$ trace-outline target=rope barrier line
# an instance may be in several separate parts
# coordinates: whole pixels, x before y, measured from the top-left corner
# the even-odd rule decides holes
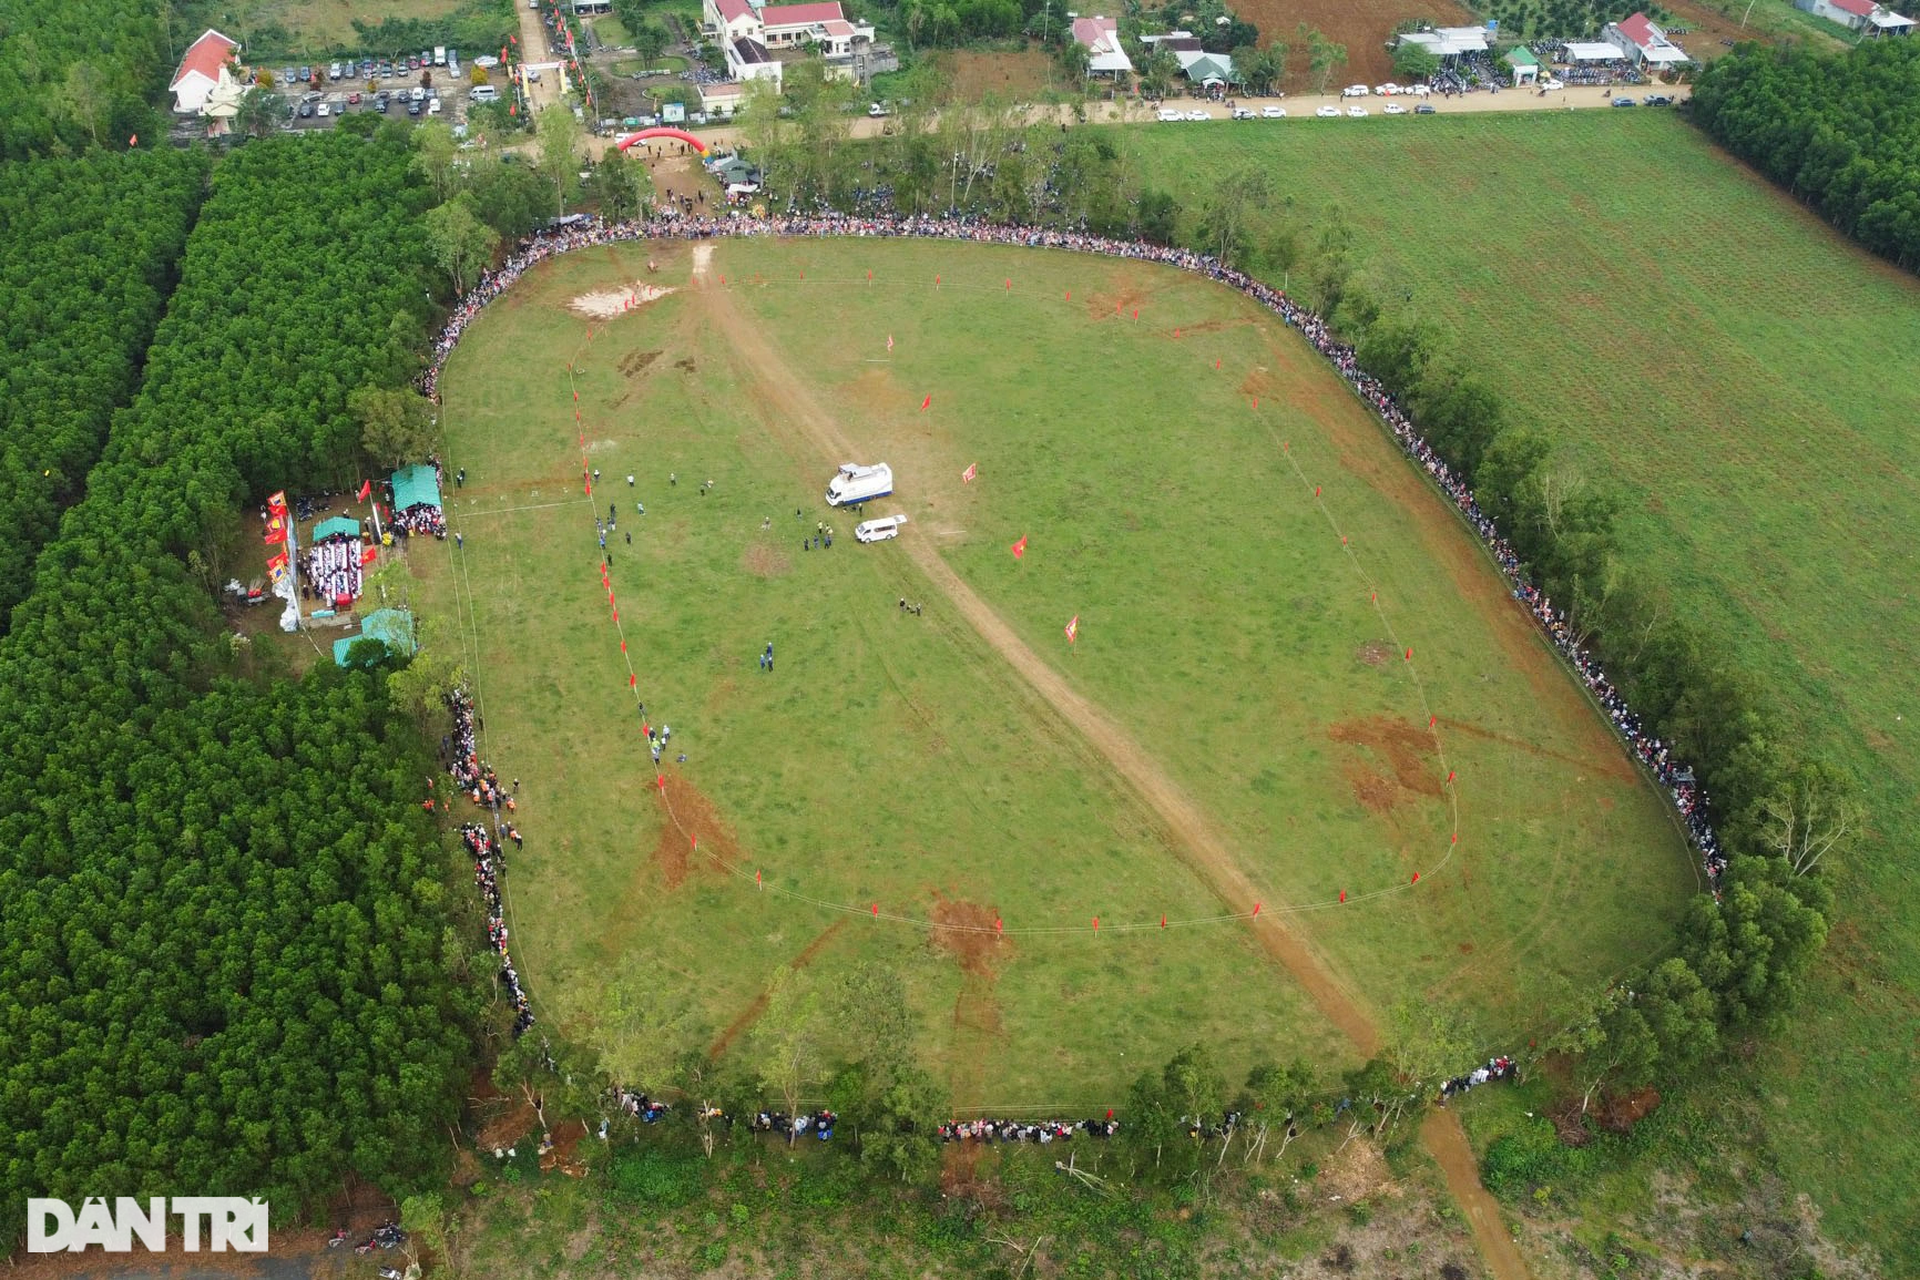
[[[1021,926],[1009,928],[997,920],[993,926],[938,921],[928,917],[881,909],[876,901],[863,907],[818,897],[765,882],[764,868],[752,872],[709,851],[708,863],[741,880],[751,879],[758,891],[823,910],[955,934],[987,934],[997,936],[1051,936],[1107,932],[1128,933],[1250,921],[1262,914],[1294,915],[1362,903],[1415,890],[1423,876],[1430,877],[1448,866],[1459,846],[1459,802],[1454,770],[1450,766],[1429,695],[1410,647],[1404,646],[1379,598],[1378,585],[1368,573],[1327,502],[1283,441],[1282,453],[1303,488],[1312,487],[1312,501],[1341,543],[1342,554],[1368,592],[1370,606],[1397,650],[1405,650],[1404,666],[1425,715],[1440,767],[1448,769],[1445,787],[1449,810],[1449,843],[1441,859],[1430,867],[1414,871],[1410,880],[1359,892],[1297,903],[1268,906],[1262,900],[1250,910],[1176,919],[1100,922],[1096,916],[1092,925]],[[583,488],[589,501],[594,491],[575,374],[594,337],[592,326],[566,366],[581,458]],[[610,563],[603,549],[599,568],[636,707],[645,706],[637,690],[637,674],[610,580]],[[679,817],[666,790],[664,772],[657,772],[654,790],[672,826],[698,853],[697,832],[690,831]],[[864,280],[827,277],[824,283],[872,285],[871,273]],[[961,284],[952,287],[982,292],[1011,293],[1010,280],[1003,291]],[[768,288],[776,281],[758,276],[754,283]]]

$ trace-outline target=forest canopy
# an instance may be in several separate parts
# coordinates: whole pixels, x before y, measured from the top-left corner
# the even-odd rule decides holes
[[[1920,113],[1913,106],[1920,89],[1920,40],[1870,40],[1842,55],[1828,56],[1801,50],[1775,50],[1749,45],[1709,64],[1697,78],[1692,100],[1693,119],[1710,135],[1863,246],[1910,270],[1920,270]]]

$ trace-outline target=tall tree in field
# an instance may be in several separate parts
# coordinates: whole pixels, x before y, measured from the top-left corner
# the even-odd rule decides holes
[[[553,186],[556,216],[565,214],[564,204],[568,183],[575,179],[579,166],[582,129],[570,110],[563,105],[548,108],[537,118],[536,133],[540,148],[539,170]]]
[[[61,112],[71,121],[87,131],[94,145],[100,145],[100,132],[110,111],[113,89],[109,77],[91,62],[81,60],[70,65],[58,97]]]
[[[1252,218],[1266,206],[1271,197],[1271,182],[1264,168],[1249,164],[1222,173],[1207,196],[1200,226],[1206,250],[1226,266],[1239,266],[1250,244],[1249,225]]]
[[[447,272],[456,294],[464,294],[468,286],[489,261],[501,237],[478,216],[472,196],[464,192],[452,200],[429,211],[425,216],[429,250],[438,264]]]
[[[769,989],[767,1005],[757,1028],[762,1089],[781,1096],[789,1116],[798,1114],[801,1095],[817,1078],[820,1068],[818,1033],[819,994],[791,968],[784,966],[775,971]],[[791,1145],[794,1135],[790,1127],[786,1137]]]
[[[449,125],[440,120],[429,120],[416,127],[413,139],[415,153],[412,167],[425,178],[437,201],[447,200],[455,181],[454,163],[457,157],[457,145]]]
[[[348,407],[363,426],[362,445],[368,455],[383,466],[396,468],[422,459],[433,449],[436,431],[431,403],[414,391],[369,386],[358,389],[348,396]]]

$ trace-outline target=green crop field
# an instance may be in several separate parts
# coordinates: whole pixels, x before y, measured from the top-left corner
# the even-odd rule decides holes
[[[889,962],[905,976],[928,1052],[963,1108],[1114,1104],[1132,1077],[1190,1039],[1212,1040],[1231,1071],[1265,1055],[1350,1064],[1356,1056],[1266,944],[1281,921],[1378,1027],[1404,999],[1440,1003],[1476,1051],[1529,1034],[1548,983],[1599,981],[1662,948],[1697,877],[1666,811],[1539,640],[1471,539],[1307,347],[1237,295],[1172,270],[1068,255],[932,244],[722,242],[698,281],[684,245],[596,249],[540,266],[469,328],[442,381],[449,462],[469,473],[448,512],[465,545],[420,557],[426,613],[476,676],[490,760],[522,786],[509,889],[514,952],[543,1019],[601,1047],[622,1078],[641,1082],[674,1052],[704,1048],[752,1059],[755,1004],[781,965],[824,983],[864,958]],[[820,495],[839,457],[819,431],[895,468],[899,496],[867,511],[911,516],[900,541],[863,547]],[[589,330],[571,302],[642,278],[678,291]],[[627,661],[652,723],[673,726],[665,800],[656,790]],[[595,522],[612,504],[611,602],[602,587]],[[572,386],[597,492],[583,498]],[[927,928],[1003,921],[1006,938]],[[803,546],[822,520],[836,526],[831,549]],[[1254,909],[1265,919],[1177,925]],[[1458,772],[1457,848],[1446,771]]]
[[[1831,1230],[1880,1243],[1903,1274],[1920,1268],[1914,1187],[1920,1184],[1920,1146],[1907,1126],[1862,1123],[1920,1076],[1920,891],[1909,852],[1920,838],[1920,703],[1914,696],[1920,575],[1913,535],[1920,522],[1920,380],[1907,368],[1920,340],[1920,282],[1859,252],[1665,112],[1619,112],[1369,120],[1354,128],[1195,129],[1142,154],[1160,183],[1175,187],[1213,166],[1251,158],[1318,218],[1337,203],[1356,230],[1362,269],[1382,295],[1435,322],[1444,344],[1500,378],[1523,419],[1546,429],[1626,498],[1625,541],[1643,569],[1671,587],[1674,607],[1701,620],[1780,692],[1802,731],[1829,745],[1865,780],[1873,821],[1867,842],[1834,869],[1841,903],[1833,939],[1793,1034],[1770,1043],[1755,1066],[1767,1133],[1790,1182],[1814,1192]]]

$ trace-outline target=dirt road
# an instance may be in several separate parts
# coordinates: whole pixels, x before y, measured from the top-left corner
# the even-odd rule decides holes
[[[514,0],[519,23],[520,54],[525,63],[538,65],[555,60],[555,55],[549,52],[548,36],[539,12],[528,8],[522,0]],[[524,81],[530,114],[536,115],[540,110],[561,100],[559,72],[543,71],[538,82]]]
[[[1057,716],[1094,748],[1158,818],[1173,849],[1231,911],[1263,897],[1235,859],[1226,839],[1186,793],[1120,725],[1076,690],[1016,635],[1012,628],[949,567],[929,540],[907,537],[898,544],[975,632],[1035,690]],[[693,275],[702,308],[736,352],[742,373],[769,408],[768,425],[829,467],[857,453],[811,388],[758,327],[742,316],[726,289],[716,285],[708,268],[714,247],[700,245]],[[1486,1263],[1498,1280],[1526,1280],[1528,1273],[1502,1222],[1497,1205],[1481,1185],[1463,1130],[1450,1112],[1433,1111],[1421,1133],[1467,1217]],[[1382,1038],[1372,1018],[1303,936],[1280,915],[1267,914],[1249,922],[1259,942],[1301,984],[1322,1014],[1348,1037],[1364,1057],[1378,1053]]]

